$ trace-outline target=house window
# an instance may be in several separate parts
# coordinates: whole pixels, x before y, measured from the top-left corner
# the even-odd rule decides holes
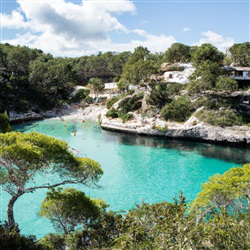
[[[243,71],[243,77],[249,77],[249,72],[245,71]]]

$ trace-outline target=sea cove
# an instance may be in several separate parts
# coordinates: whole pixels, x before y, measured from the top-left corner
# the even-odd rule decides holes
[[[110,204],[110,209],[117,211],[120,210],[128,210],[135,206],[136,203],[146,202],[153,203],[165,200],[170,201],[182,191],[189,202],[195,198],[201,189],[201,185],[208,180],[208,178],[216,173],[223,173],[232,167],[243,164],[250,161],[250,148],[238,148],[199,143],[148,137],[109,132],[101,130],[96,123],[84,122],[77,122],[73,120],[46,120],[40,122],[26,123],[14,127],[15,130],[25,132],[35,131],[56,137],[66,141],[74,153],[80,156],[92,158],[99,162],[104,170],[104,174],[100,182],[101,189],[93,189],[80,186],[76,187],[92,197],[100,197]],[[34,234],[40,238],[47,233],[54,231],[48,220],[39,218],[39,212],[41,201],[44,199],[46,191],[41,190],[31,194],[25,194],[15,205],[15,211],[16,221],[18,222],[23,233],[28,234]],[[7,195],[1,192],[1,221],[6,220],[6,215]],[[53,178],[58,178],[49,176],[47,180],[40,180],[46,182],[48,181],[53,182]]]

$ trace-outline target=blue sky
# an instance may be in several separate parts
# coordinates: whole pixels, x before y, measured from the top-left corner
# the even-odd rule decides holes
[[[241,43],[250,41],[250,0],[175,0],[138,0],[134,1],[126,0],[53,0],[1,0],[0,20],[1,30],[0,38],[2,43],[18,44],[41,49],[46,53],[50,53],[56,56],[76,57],[96,53],[100,51],[133,51],[136,46],[145,46],[152,52],[165,52],[173,43],[178,42],[188,45],[200,45],[204,43],[211,43],[223,52],[235,43]]]

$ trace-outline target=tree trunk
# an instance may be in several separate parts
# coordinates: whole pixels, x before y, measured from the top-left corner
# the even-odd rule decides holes
[[[13,195],[8,204],[8,208],[7,212],[8,218],[8,222],[9,230],[12,231],[14,229],[16,229],[18,233],[19,232],[18,225],[16,225],[14,217],[14,212],[13,207],[14,209],[14,204],[19,197],[24,193],[19,191],[18,192],[18,193],[14,195]]]

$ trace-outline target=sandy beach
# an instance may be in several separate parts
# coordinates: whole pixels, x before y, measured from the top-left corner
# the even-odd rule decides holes
[[[106,107],[105,105],[99,105],[93,104],[83,109],[81,108],[73,109],[73,108],[65,110],[63,110],[60,112],[60,116],[55,117],[54,119],[73,120],[84,121],[90,120],[88,121],[98,121],[98,117]]]

